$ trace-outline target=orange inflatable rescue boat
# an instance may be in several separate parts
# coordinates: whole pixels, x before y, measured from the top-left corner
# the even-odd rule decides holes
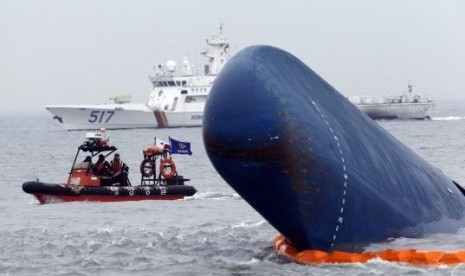
[[[118,149],[114,146],[110,145],[105,130],[97,130],[96,132],[88,133],[85,142],[79,146],[66,183],[55,184],[36,181],[26,181],[22,186],[24,192],[34,195],[41,204],[57,202],[84,201],[112,202],[119,201],[158,200],[174,200],[194,195],[197,189],[184,183],[189,180],[178,174],[175,163],[172,158],[170,144],[166,144],[162,147],[158,146],[151,146],[143,150],[143,160],[140,166],[141,179],[139,185],[132,185],[128,177],[129,167],[121,162],[118,171],[112,171],[112,167],[104,159]],[[87,153],[87,157],[81,163],[77,162],[80,153]],[[97,155],[99,160],[94,164],[93,162]]]

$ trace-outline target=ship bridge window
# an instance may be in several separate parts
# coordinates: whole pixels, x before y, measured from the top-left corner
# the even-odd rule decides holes
[[[199,103],[206,102],[207,96],[188,96],[185,98],[185,102],[188,103]]]
[[[185,86],[187,83],[187,81],[183,80],[182,82],[182,86]]]
[[[180,86],[180,84],[181,86],[180,81],[176,81],[176,86]]]
[[[168,86],[175,86],[176,85],[174,81],[168,81]]]

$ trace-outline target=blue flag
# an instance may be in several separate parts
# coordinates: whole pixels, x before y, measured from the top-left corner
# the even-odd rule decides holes
[[[178,141],[169,137],[169,141],[171,148],[171,154],[187,154],[192,155],[191,148],[191,146],[189,142],[184,142]]]

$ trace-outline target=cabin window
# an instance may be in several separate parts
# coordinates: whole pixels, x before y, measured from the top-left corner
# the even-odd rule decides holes
[[[185,100],[186,103],[197,102],[197,103],[204,102],[206,101],[207,97],[208,96],[187,96]]]
[[[186,90],[181,90],[181,94],[187,94],[189,92]]]

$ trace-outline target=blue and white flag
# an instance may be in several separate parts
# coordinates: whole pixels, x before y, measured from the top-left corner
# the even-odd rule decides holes
[[[187,154],[192,155],[191,148],[191,146],[189,142],[184,142],[178,141],[169,137],[169,140],[171,148],[171,154]]]

